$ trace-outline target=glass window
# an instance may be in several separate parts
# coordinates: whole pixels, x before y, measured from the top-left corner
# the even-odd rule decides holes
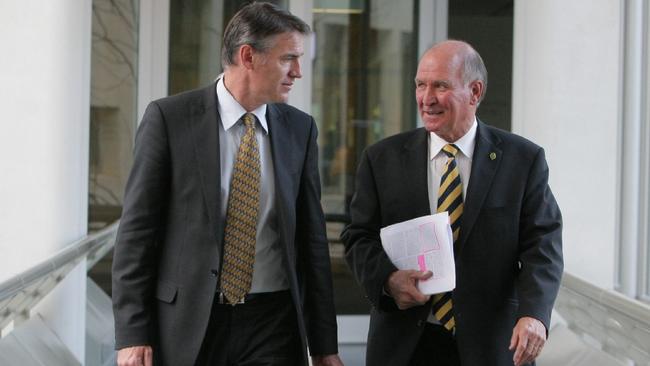
[[[367,300],[363,298],[363,292],[354,281],[343,258],[343,246],[337,240],[346,219],[347,208],[353,192],[357,161],[365,147],[383,138],[416,127],[416,107],[413,84],[417,63],[417,1],[394,1],[352,0],[346,1],[314,0],[313,29],[315,33],[315,58],[313,62],[312,99],[312,113],[319,126],[320,166],[323,191],[322,203],[328,219],[328,236],[332,242],[331,249],[337,312],[341,314],[368,314],[369,306]]]
[[[123,190],[132,164],[132,153],[137,114],[136,110],[138,57],[138,16],[139,2],[130,0],[93,0],[91,71],[90,151],[89,182],[89,230],[99,229],[119,219],[121,212]]]
[[[514,9],[513,0],[495,0],[491,1],[475,0],[456,0],[449,1],[448,38],[465,40],[471,44],[481,55],[488,71],[488,84],[487,93],[477,112],[477,117],[486,123],[508,131],[511,130],[511,97],[513,46],[513,17]]]
[[[121,215],[123,192],[132,163],[132,155],[134,136],[137,124],[138,41],[139,0],[93,0],[92,12],[91,91],[91,109],[90,113],[88,231],[98,230],[119,219]],[[110,271],[112,260],[112,252],[96,264],[89,273],[90,277],[110,295],[111,291]]]
[[[213,81],[222,71],[220,54],[224,29],[232,17],[241,7],[253,1],[219,0],[170,0],[169,88],[169,95],[207,85]],[[269,1],[283,7],[287,8],[286,1]]]

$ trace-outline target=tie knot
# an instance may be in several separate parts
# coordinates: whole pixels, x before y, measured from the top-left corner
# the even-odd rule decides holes
[[[254,128],[255,126],[255,118],[253,114],[251,113],[246,113],[242,118],[244,123],[247,128]]]
[[[456,156],[459,151],[459,148],[454,144],[446,144],[442,149],[442,150],[448,157],[452,158]]]

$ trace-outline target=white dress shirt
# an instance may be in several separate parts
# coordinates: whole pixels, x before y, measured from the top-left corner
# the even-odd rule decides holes
[[[452,143],[456,145],[460,151],[456,156],[456,160],[460,175],[463,191],[463,200],[465,200],[469,180],[471,172],[471,167],[476,138],[477,122],[475,117],[474,121],[468,132],[455,142],[448,142],[443,139],[432,132],[429,133],[429,137],[428,192],[431,212],[436,214],[438,197],[438,190],[447,159],[447,155],[441,150],[445,145]]]
[[[274,171],[268,125],[266,118],[267,105],[263,105],[252,111],[257,120],[255,132],[260,154],[261,179],[260,184],[260,204],[258,216],[256,239],[256,250],[252,285],[250,293],[267,292],[289,289],[287,277],[282,267],[282,254],[278,236]],[[218,109],[221,121],[219,125],[220,162],[221,166],[221,217],[225,223],[232,171],[242,137],[246,129],[241,119],[247,111],[238,103],[226,88],[222,76],[217,83],[216,89],[218,100]]]

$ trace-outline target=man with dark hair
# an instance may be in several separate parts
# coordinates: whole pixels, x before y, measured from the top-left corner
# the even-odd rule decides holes
[[[351,222],[342,233],[348,263],[372,304],[367,350],[367,366],[471,366],[482,365],[501,366],[534,363],[546,340],[552,308],[559,288],[563,265],[561,242],[561,214],[548,185],[548,170],[543,149],[519,136],[486,125],[476,119],[476,110],[484,95],[487,84],[487,72],[479,54],[465,42],[445,41],[429,49],[420,60],[415,79],[417,105],[424,127],[390,137],[367,148],[361,159],[357,175],[355,192],[350,206]],[[431,278],[432,271],[398,270],[382,248],[379,233],[382,227],[437,212],[448,212],[454,243],[456,287],[453,291],[429,296],[418,291],[417,282]]]
[[[151,102],[138,129],[134,162],[125,193],[123,214],[116,241],[113,268],[113,298],[118,366],[161,365],[307,365],[307,346],[314,365],[342,365],[337,355],[337,331],[328,247],[320,198],[316,125],[311,116],[285,104],[294,80],[301,77],[299,59],[303,54],[303,37],[310,32],[308,25],[288,12],[268,3],[253,3],[242,8],[229,23],[224,34],[223,53],[224,74],[214,85]]]

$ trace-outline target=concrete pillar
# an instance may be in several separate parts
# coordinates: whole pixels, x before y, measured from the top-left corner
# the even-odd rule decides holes
[[[87,214],[89,102],[90,90],[91,0],[72,0],[60,2],[46,2],[34,0],[0,2],[0,43],[3,49],[3,55],[0,61],[0,110],[2,114],[0,121],[0,252],[0,282],[48,258],[63,247],[86,234]],[[85,260],[73,272],[64,285],[57,288],[39,308],[45,320],[81,363],[84,358]]]
[[[623,0],[551,0],[539,1],[515,0],[512,120],[512,128],[514,132],[529,138],[545,147],[550,169],[550,183],[562,210],[565,222],[564,234],[566,271],[604,288],[612,289],[615,283],[618,204],[621,140],[621,101]]]

